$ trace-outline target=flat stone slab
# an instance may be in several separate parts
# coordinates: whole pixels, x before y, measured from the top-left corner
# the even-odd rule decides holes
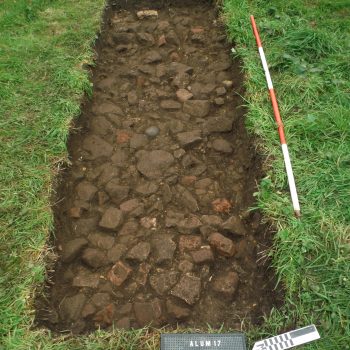
[[[138,156],[138,161],[136,166],[139,172],[148,178],[153,179],[161,178],[164,173],[175,161],[173,156],[169,152],[162,150],[155,150],[150,152],[144,151]]]
[[[180,280],[180,281],[174,288],[171,292],[172,295],[177,297],[181,299],[187,303],[187,304],[192,305],[196,303],[199,298],[201,290],[201,282],[200,278],[197,277],[184,275]]]

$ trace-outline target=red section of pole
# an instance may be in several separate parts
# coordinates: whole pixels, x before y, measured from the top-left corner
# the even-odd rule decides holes
[[[269,89],[270,96],[274,113],[275,119],[278,127],[278,131],[280,139],[281,144],[286,144],[286,141],[284,131],[283,123],[281,118],[280,115],[278,104],[274,90],[275,89]]]
[[[250,17],[253,29],[254,35],[256,39],[257,45],[258,47],[262,47],[262,46],[259,34],[257,28],[254,17],[252,14]]]

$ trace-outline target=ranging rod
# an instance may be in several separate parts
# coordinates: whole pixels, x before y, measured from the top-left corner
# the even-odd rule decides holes
[[[290,158],[285,136],[284,131],[283,123],[280,114],[278,104],[274,90],[271,78],[266,59],[259,34],[254,18],[255,17],[251,15],[250,17],[254,34],[258,48],[268,87],[275,118],[278,127],[278,131],[280,139],[284,160],[286,170],[287,174],[291,197],[294,211],[296,217],[300,217],[301,215],[300,207],[298,197],[293,171]]]

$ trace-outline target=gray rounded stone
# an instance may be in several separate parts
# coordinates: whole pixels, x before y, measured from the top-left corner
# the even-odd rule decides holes
[[[150,137],[156,137],[159,133],[160,132],[159,128],[155,126],[152,126],[150,127],[145,130],[145,134]]]

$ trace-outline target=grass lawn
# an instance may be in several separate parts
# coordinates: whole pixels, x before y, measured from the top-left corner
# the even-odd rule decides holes
[[[257,194],[259,206],[278,229],[271,253],[278,276],[286,291],[286,305],[280,310],[272,310],[263,327],[250,331],[251,341],[297,326],[316,323],[323,339],[304,347],[308,349],[350,349],[350,232],[349,228],[350,210],[350,142],[349,138],[350,104],[350,66],[348,54],[350,47],[350,10],[346,0],[274,1],[272,5],[266,1],[224,0],[224,16],[246,73],[246,98],[249,109],[247,124],[251,132],[259,135],[261,152],[266,156],[266,175]],[[50,199],[54,177],[67,155],[66,142],[72,118],[78,116],[81,97],[92,89],[84,66],[93,60],[92,45],[97,35],[104,0],[5,0],[0,3],[0,269],[0,349],[158,349],[158,331],[142,330],[127,332],[96,332],[86,337],[72,338],[55,338],[48,331],[31,329],[34,317],[33,300],[35,289],[43,282],[45,274],[44,258],[48,251],[46,244],[53,221],[50,206]],[[293,219],[280,146],[261,65],[249,20],[249,14],[254,14],[260,31],[284,121],[301,202],[302,220]]]

